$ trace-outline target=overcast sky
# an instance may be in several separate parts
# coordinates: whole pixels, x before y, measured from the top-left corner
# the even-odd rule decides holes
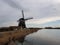
[[[35,24],[33,25],[37,24],[41,24],[48,25],[44,23],[48,23],[49,25],[49,21],[50,22],[60,20],[60,0],[0,0],[0,27],[5,26],[17,25],[17,20],[22,17],[21,10],[23,9],[24,10],[25,18],[30,17],[31,17],[35,18],[26,22],[28,24]],[[58,23],[60,22],[58,21],[59,22],[55,24],[58,25],[56,24],[60,25]],[[33,21],[33,22],[32,23],[32,21]]]

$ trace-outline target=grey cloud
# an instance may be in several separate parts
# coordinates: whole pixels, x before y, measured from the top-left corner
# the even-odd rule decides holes
[[[9,5],[14,8],[21,9],[21,6],[17,4],[11,0],[2,0]]]
[[[21,3],[22,1],[21,0],[18,2],[15,0],[3,0],[3,1],[12,7],[18,10],[22,10],[27,11],[29,9],[27,9],[23,7],[22,7]]]
[[[52,0],[50,1],[50,0],[49,1],[47,0],[45,1],[43,0],[40,2],[40,0],[32,0],[32,1],[31,0],[26,0],[22,2],[22,4],[25,8],[29,8],[30,9],[30,12],[28,12],[30,16],[30,12],[33,13],[31,15],[34,16],[35,18],[44,18],[45,17],[59,16],[60,13],[57,12],[60,12],[59,10],[60,10],[60,7],[56,6],[56,5],[58,5],[58,4],[53,4],[54,1],[52,3]],[[59,5],[60,5],[60,4]]]
[[[57,15],[57,13],[59,17],[60,12],[59,14],[56,12],[58,12],[60,11],[56,9],[58,8],[59,10],[59,7],[57,7],[51,2],[53,1],[48,0],[50,1],[46,0],[47,1],[41,0],[43,1],[37,0],[38,1],[34,0],[30,1],[32,0],[24,0],[22,1],[20,0],[21,3],[19,4],[18,5],[16,1],[14,2],[10,0],[5,0],[7,1],[3,0],[11,6],[15,8],[19,8],[18,9],[22,7],[22,8],[29,9],[30,9],[30,13],[29,11],[24,13],[29,13],[29,16],[31,12],[31,16],[34,16],[35,18],[48,17],[54,15],[52,16],[56,16]],[[16,2],[16,3],[15,4],[15,2]],[[11,3],[11,4],[10,5],[10,3]]]

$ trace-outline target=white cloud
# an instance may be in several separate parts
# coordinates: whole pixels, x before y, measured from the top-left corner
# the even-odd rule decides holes
[[[13,21],[11,22],[6,22],[0,25],[0,27],[6,27],[13,26],[17,26],[18,25],[17,22]]]
[[[60,0],[52,0],[52,2],[56,4],[56,3],[60,3]]]
[[[28,24],[43,24],[48,22],[57,21],[55,20],[60,20],[60,17],[56,17],[58,16],[54,17],[50,17],[38,19],[34,19],[30,21],[27,21]]]

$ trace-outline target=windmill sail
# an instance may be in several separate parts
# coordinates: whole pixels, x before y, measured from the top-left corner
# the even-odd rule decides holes
[[[26,18],[25,21],[28,20],[33,19],[33,17],[29,18]]]
[[[24,13],[22,9],[22,16],[24,19]]]

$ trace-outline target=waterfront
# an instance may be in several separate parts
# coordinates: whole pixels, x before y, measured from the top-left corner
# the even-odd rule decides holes
[[[60,45],[60,29],[43,29],[41,30],[40,30],[37,32],[29,35],[25,37],[25,40],[24,45]],[[19,45],[20,45],[20,43],[16,44]]]

